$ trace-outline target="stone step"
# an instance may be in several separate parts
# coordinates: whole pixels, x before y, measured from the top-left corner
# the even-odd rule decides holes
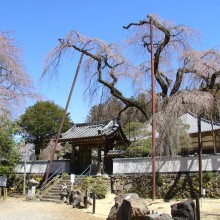
[[[69,185],[70,187],[71,183],[70,181],[63,181],[62,179],[58,185],[61,187],[64,183],[68,186]]]
[[[48,192],[44,195],[53,196],[60,196],[60,192],[55,193],[53,192]]]
[[[61,178],[60,183],[71,183],[71,180],[69,179],[62,179]],[[75,182],[83,179],[85,177],[76,177],[75,180]]]
[[[70,182],[70,178],[71,178],[69,174],[68,176],[65,176],[61,178],[64,180],[69,180]]]
[[[45,194],[47,195],[43,195],[41,198],[45,199],[49,199],[60,200],[61,196],[60,198],[60,195],[51,195]]]
[[[63,188],[54,186],[50,188],[50,190],[57,191],[61,191],[61,189]],[[71,187],[72,186],[67,186],[68,191]]]
[[[50,199],[44,198],[40,198],[40,201],[48,202],[61,203],[61,200],[59,199],[60,200],[56,199]]]
[[[56,193],[62,191],[61,188],[56,188],[54,187],[48,190],[48,192],[49,192],[53,193],[52,192]],[[67,187],[67,190],[70,190],[71,188],[72,187]]]
[[[59,189],[60,190],[56,189],[51,189],[47,192],[50,193],[60,193],[61,190]]]
[[[46,201],[51,202],[61,203],[60,192],[64,183],[67,185],[67,188],[70,192],[71,187],[71,185],[70,178],[71,180],[70,174],[69,176],[65,176],[60,178],[54,185],[50,186],[50,187],[46,193],[42,195],[41,196],[40,200],[42,201]],[[76,183],[80,182],[83,177],[84,179],[84,176],[80,176],[80,179],[79,176],[75,176],[75,183]],[[74,183],[73,185],[75,185]]]
[[[60,196],[60,191],[54,191],[56,192],[52,191],[49,190],[46,194],[43,195],[49,195]]]
[[[55,185],[50,188],[56,190],[61,190],[62,189],[62,185]],[[68,189],[69,187],[70,189],[71,185],[66,185]]]

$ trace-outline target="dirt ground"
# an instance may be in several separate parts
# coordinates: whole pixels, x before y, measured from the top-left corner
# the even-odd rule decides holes
[[[28,201],[24,198],[16,198],[8,197],[6,201],[0,201],[0,220],[103,220],[106,218],[101,218],[85,212],[76,208],[72,208],[72,206],[68,205],[65,203],[54,203],[50,202],[32,201]]]
[[[35,201],[26,201],[25,198],[20,198],[8,197],[6,201],[0,200],[0,219],[3,220],[64,220],[62,219],[69,220],[103,220],[107,218],[110,209],[114,204],[115,194],[108,194],[106,198],[101,200],[96,200],[96,213],[92,215],[92,205],[85,209],[78,210],[80,209],[73,208],[69,205],[65,204],[45,202]],[[201,199],[200,202],[201,215],[201,219],[210,220],[220,220],[220,199]],[[178,201],[165,202],[162,200],[157,200],[153,201],[149,199],[150,200],[146,200],[150,211],[154,210],[158,212],[159,214],[164,213],[170,214],[170,206]]]
[[[201,219],[208,220],[220,220],[220,199],[200,199],[200,211]],[[148,200],[148,207],[152,212],[152,210],[156,210],[159,213],[166,213],[170,215],[171,217],[171,205],[181,201],[174,201],[174,200],[167,202],[162,201],[164,200],[157,200],[153,201]]]
[[[208,220],[220,220],[220,199],[200,199],[200,205],[201,219]],[[164,200],[160,199],[153,201],[150,199],[146,199],[148,206],[149,210],[152,212],[153,210],[158,212],[159,214],[166,213],[170,215],[171,217],[171,205],[181,201],[172,200],[168,202],[164,202]],[[106,199],[102,200],[97,200],[96,208],[96,216],[103,217],[107,218],[110,208],[114,205],[114,201],[115,195],[113,194],[108,194]],[[89,207],[86,211],[84,208],[84,211],[88,213],[92,213],[92,207]]]

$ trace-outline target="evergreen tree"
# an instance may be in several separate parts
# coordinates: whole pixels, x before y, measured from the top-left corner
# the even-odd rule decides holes
[[[11,122],[5,115],[1,115],[0,118],[0,175],[4,175],[8,176],[13,172],[14,168],[19,160],[19,155],[18,151],[16,147],[17,145],[15,139],[15,134],[17,129],[15,123]]]
[[[35,144],[35,153],[38,159],[40,152],[40,150],[46,147],[52,137],[53,138],[57,134],[62,118],[64,114],[64,109],[57,105],[53,102],[49,101],[39,101],[34,105],[27,108],[25,112],[18,121],[19,126],[23,129],[22,133],[21,133],[26,142]],[[71,126],[71,122],[69,113],[67,113],[64,123],[62,132],[67,131]]]

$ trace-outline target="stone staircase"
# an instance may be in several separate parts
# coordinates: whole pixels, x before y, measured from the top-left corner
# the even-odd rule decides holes
[[[66,183],[68,191],[70,192],[71,188],[71,180],[70,182],[71,176],[69,175],[65,175],[67,176],[59,177],[55,177],[55,179],[51,185],[48,188],[41,192],[40,199],[41,201],[56,202],[58,203],[61,202],[60,195],[61,188],[64,183]],[[95,165],[91,165],[90,171],[90,175],[96,175],[97,170],[97,166]],[[74,185],[79,183],[81,180],[81,179],[85,177],[84,175],[76,175],[75,177],[75,181]]]
[[[56,178],[58,179],[54,181],[54,183],[42,192],[40,198],[41,201],[56,202],[58,203],[61,202],[60,197],[60,193],[62,184],[66,183],[68,191],[72,190],[71,189],[70,175],[67,175],[67,176]],[[78,181],[77,179],[76,181]]]

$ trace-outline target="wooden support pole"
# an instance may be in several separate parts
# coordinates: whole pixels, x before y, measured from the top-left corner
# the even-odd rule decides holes
[[[85,208],[87,208],[88,195],[88,191],[86,187],[85,193],[85,197],[84,200]]]
[[[0,200],[2,196],[2,188],[0,186]]]
[[[76,173],[75,166],[75,145],[72,144],[72,147],[71,158],[70,162],[71,166],[70,164],[71,168],[70,166],[70,172],[74,174]]]
[[[211,121],[212,130],[213,144],[213,151],[215,155],[216,153],[216,139],[214,129],[214,127],[213,118],[211,114],[212,119],[211,117]]]
[[[99,147],[98,150],[98,164],[97,171],[97,175],[101,175],[101,147]]]
[[[202,182],[203,184],[202,169],[202,139],[201,124],[201,116],[198,116],[198,153],[199,169],[199,194],[201,198],[202,194],[203,186]]]
[[[195,219],[200,220],[200,209],[199,198],[199,194],[197,194],[196,197],[196,216],[197,218]]]
[[[7,188],[5,186],[3,189],[3,200],[5,201],[7,198]]]
[[[95,210],[96,202],[96,195],[94,191],[93,193],[93,212],[91,213],[95,214]]]
[[[155,200],[156,198],[156,169],[155,152],[155,147],[156,143],[155,134],[156,125],[155,118],[155,84],[154,80],[155,76],[154,71],[154,57],[153,32],[153,22],[151,18],[150,21],[150,32],[151,50],[151,86],[152,92],[151,90],[152,100],[152,138],[152,150],[151,154],[152,160],[152,200]]]

